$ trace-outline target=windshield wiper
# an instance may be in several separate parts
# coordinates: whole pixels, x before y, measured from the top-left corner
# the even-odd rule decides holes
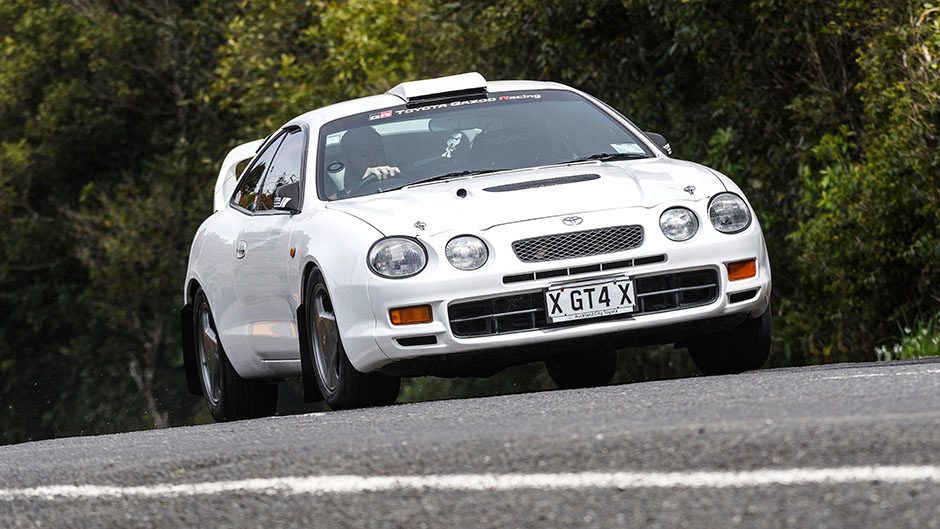
[[[646,154],[638,153],[598,153],[585,157],[558,163],[551,165],[561,165],[580,162],[593,161],[601,161],[605,162],[610,161],[617,161],[650,158]]]
[[[415,185],[465,176],[469,176],[478,175],[502,171],[506,171],[508,169],[484,169],[480,170],[466,170],[447,173],[411,182],[400,187],[406,187]]]

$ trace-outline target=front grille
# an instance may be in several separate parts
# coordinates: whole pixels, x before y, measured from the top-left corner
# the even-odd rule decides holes
[[[458,337],[476,337],[532,330],[548,327],[544,297],[544,291],[540,291],[451,304],[447,309],[452,333]],[[638,314],[647,314],[706,305],[715,301],[718,296],[718,273],[714,270],[698,270],[692,271],[640,277],[633,279],[637,300],[637,310],[632,313],[588,320],[587,323],[614,319],[629,318]],[[582,324],[586,322],[577,320],[552,325],[559,326]]]
[[[642,245],[644,233],[642,227],[638,225],[620,226],[535,237],[512,242],[512,247],[515,254],[522,262],[540,262],[590,256],[610,253],[633,249]]]

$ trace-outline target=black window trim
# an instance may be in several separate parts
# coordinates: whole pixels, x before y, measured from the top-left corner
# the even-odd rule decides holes
[[[276,209],[257,211],[249,211],[241,206],[234,200],[241,187],[242,181],[254,167],[259,156],[263,152],[277,140],[291,133],[300,132],[303,136],[303,156],[301,164],[299,179],[300,183],[300,195],[299,200],[302,208],[304,201],[304,193],[309,143],[309,129],[307,125],[302,123],[295,123],[283,127],[268,136],[263,143],[256,151],[255,155],[240,177],[229,200],[229,204],[234,210],[247,216],[291,215],[290,211]],[[268,175],[267,170],[258,184],[262,188]],[[271,159],[275,158],[280,148],[279,144]]]

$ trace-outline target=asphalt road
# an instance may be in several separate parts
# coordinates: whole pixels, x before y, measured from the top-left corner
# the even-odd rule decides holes
[[[0,448],[0,527],[411,527],[886,527],[940,527],[940,362],[840,365],[809,368],[766,370],[736,376],[692,378],[621,385],[577,391],[552,391],[496,397],[429,402],[356,411],[308,414],[233,423],[37,442]]]

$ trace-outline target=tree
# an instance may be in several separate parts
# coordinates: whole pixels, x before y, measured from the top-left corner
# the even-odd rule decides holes
[[[224,149],[212,136],[230,125],[200,92],[208,85],[215,51],[220,43],[219,19],[224,2],[205,2],[188,8],[157,2],[114,7],[89,1],[75,7],[20,4],[0,6],[0,18],[14,35],[4,39],[0,67],[0,121],[3,125],[4,197],[17,197],[13,207],[5,210],[11,229],[4,230],[1,309],[6,315],[0,352],[0,382],[10,397],[2,419],[5,439],[91,431],[108,431],[168,424],[169,410],[187,406],[179,368],[179,334],[174,315],[190,237],[196,224],[207,214],[215,164]],[[189,420],[188,409],[177,420]]]

